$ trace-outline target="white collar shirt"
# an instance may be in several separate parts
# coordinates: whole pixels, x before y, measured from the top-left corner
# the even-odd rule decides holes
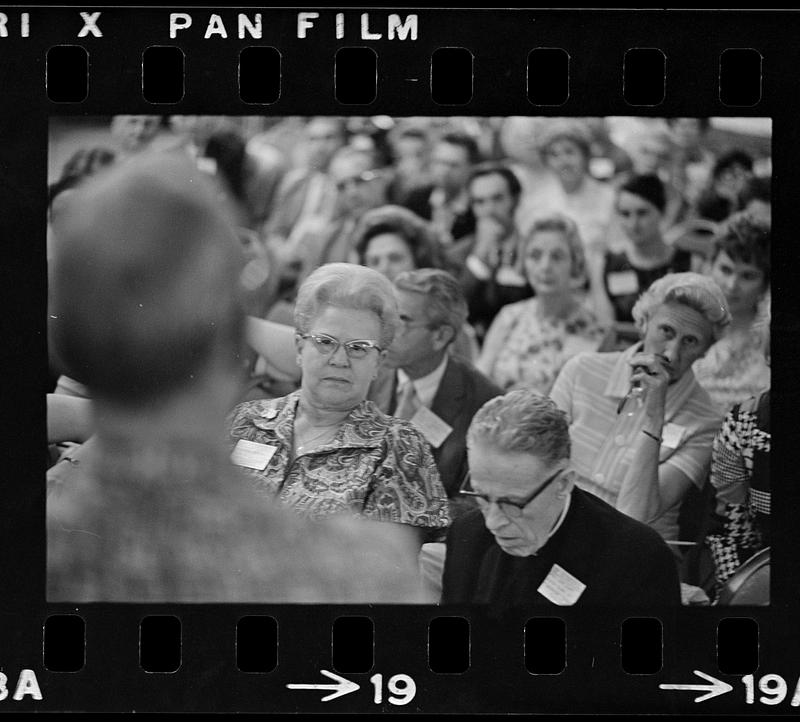
[[[441,362],[433,371],[426,375],[417,379],[411,379],[406,372],[401,369],[397,370],[398,382],[397,387],[399,396],[405,387],[406,383],[413,383],[417,397],[422,405],[428,408],[432,406],[433,402],[446,369],[448,358],[446,353]]]

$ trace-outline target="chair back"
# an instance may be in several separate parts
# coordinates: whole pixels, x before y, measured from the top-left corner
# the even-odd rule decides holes
[[[768,547],[753,555],[736,570],[728,579],[719,594],[717,604],[724,606],[734,605],[765,606],[769,605],[770,599],[770,548]]]

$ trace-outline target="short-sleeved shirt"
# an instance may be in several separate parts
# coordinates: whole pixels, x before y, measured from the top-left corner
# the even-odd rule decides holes
[[[552,400],[568,414],[572,447],[571,459],[586,489],[615,507],[620,489],[631,463],[643,424],[641,409],[630,415],[616,412],[619,404],[629,391],[631,370],[628,360],[642,349],[639,343],[623,352],[581,354],[570,359],[564,366],[551,392]],[[712,442],[722,420],[722,414],[688,369],[679,380],[668,387],[658,467],[672,466],[684,473],[697,487],[702,488],[708,473]],[[668,540],[678,539],[679,501],[650,524]]]
[[[300,395],[299,391],[278,399],[249,401],[238,405],[233,412],[229,430],[233,441],[242,439],[274,447],[274,453],[263,471],[245,470],[256,478],[257,488],[277,497],[303,515],[318,518],[340,513],[350,513],[376,520],[402,523],[425,528],[444,528],[450,524],[446,493],[442,485],[430,446],[411,423],[384,414],[370,401],[364,401],[354,408],[342,424],[332,441],[292,459],[294,420]]]
[[[608,252],[605,258],[604,279],[605,289],[612,304],[616,322],[633,322],[632,309],[640,295],[655,281],[669,273],[682,272],[691,270],[691,254],[683,250],[675,250],[669,262],[652,268],[642,269],[634,266],[625,252]]]

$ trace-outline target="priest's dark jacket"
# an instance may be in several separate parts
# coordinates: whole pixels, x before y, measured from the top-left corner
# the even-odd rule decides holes
[[[535,555],[524,557],[513,556],[502,550],[485,526],[482,513],[476,509],[455,520],[447,534],[441,600],[442,604],[486,604],[498,607],[612,606],[642,608],[680,605],[681,600],[676,558],[659,534],[644,524],[625,515],[590,493],[574,487],[571,492],[570,506],[562,523]]]

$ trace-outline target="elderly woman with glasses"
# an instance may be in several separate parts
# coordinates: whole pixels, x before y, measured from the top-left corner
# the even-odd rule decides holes
[[[570,463],[570,436],[567,416],[548,398],[531,389],[519,389],[488,401],[474,416],[467,435],[470,475],[459,492],[476,500],[479,508],[457,519],[448,532],[442,586],[442,603],[491,604],[494,608],[516,606],[535,607],[611,605],[640,606],[678,605],[680,599],[677,567],[667,545],[647,526],[626,516],[592,494],[577,488],[578,475]]]
[[[449,525],[447,499],[428,443],[410,423],[385,415],[366,396],[371,382],[376,377],[399,320],[392,284],[376,271],[349,263],[325,264],[310,275],[300,287],[295,310],[295,357],[302,371],[301,389],[279,399],[244,402],[234,409],[231,426],[234,462],[249,469],[263,490],[278,497],[301,514],[316,518],[341,513],[357,514],[371,519],[401,523],[433,532]]]

